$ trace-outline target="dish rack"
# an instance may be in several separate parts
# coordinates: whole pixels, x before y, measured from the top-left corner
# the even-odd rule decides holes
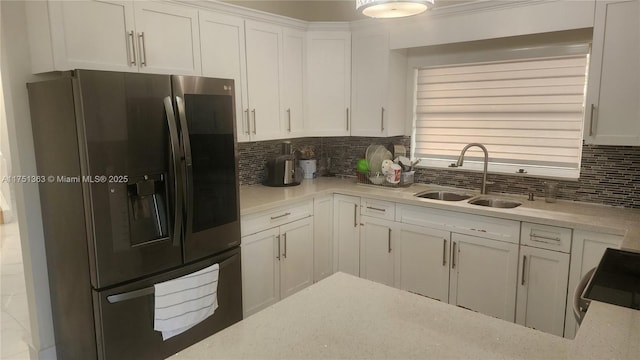
[[[401,173],[400,182],[396,184],[390,183],[386,181],[386,176],[380,173],[376,173],[374,174],[369,172],[363,173],[357,172],[357,183],[377,186],[394,188],[401,187],[406,187],[413,184],[415,171]]]

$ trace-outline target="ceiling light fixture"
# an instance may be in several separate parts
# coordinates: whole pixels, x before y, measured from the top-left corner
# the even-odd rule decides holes
[[[419,14],[433,7],[434,3],[434,0],[356,0],[356,9],[362,12],[364,15],[375,18],[393,18],[410,16]]]

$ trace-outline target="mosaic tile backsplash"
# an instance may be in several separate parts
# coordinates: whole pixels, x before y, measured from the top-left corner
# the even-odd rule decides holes
[[[558,199],[562,199],[634,208],[640,208],[640,147],[622,146],[607,146],[585,145],[583,149],[580,180],[576,181],[559,181]],[[404,145],[409,149],[410,137],[400,136],[387,138],[349,137],[318,137],[290,139],[293,149],[315,148],[315,159],[330,157],[330,172],[334,174],[355,175],[355,162],[364,155],[367,147],[371,144],[387,145],[391,143]],[[268,158],[280,154],[282,139],[273,141],[239,143],[239,168],[240,184],[245,185],[260,184],[264,179],[265,173],[264,166]],[[482,173],[457,170],[453,171],[444,169],[420,168],[416,170],[415,182],[457,187],[476,190],[480,188]],[[538,199],[544,196],[543,179],[517,175],[489,174],[488,179],[493,185],[488,186],[488,192],[525,195],[533,191]]]

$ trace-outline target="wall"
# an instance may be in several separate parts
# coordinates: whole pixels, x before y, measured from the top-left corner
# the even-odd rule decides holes
[[[0,48],[3,96],[5,107],[12,168],[12,175],[37,175],[26,85],[27,82],[40,80],[44,78],[31,75],[30,58],[27,35],[25,8],[25,1],[8,1],[2,0],[0,4],[1,43]],[[16,206],[16,214],[18,219],[29,311],[31,334],[31,359],[50,359],[55,358],[54,338],[49,289],[39,195],[37,184],[25,184],[19,183],[14,185]]]
[[[581,175],[579,181],[559,181],[559,199],[635,208],[640,208],[640,147],[622,146],[607,146],[585,145],[582,152]],[[355,162],[363,156],[369,144],[403,144],[409,149],[410,137],[377,138],[359,137],[326,137],[291,139],[294,149],[310,145],[316,148],[318,160],[323,155],[331,158],[331,172],[335,174],[355,175]],[[264,164],[267,158],[279,154],[281,141],[267,141],[261,142],[239,143],[240,160],[239,164],[241,185],[259,184],[264,178]],[[443,169],[420,168],[416,170],[415,181],[421,183],[427,183],[475,190],[479,190],[483,173],[466,171],[462,168],[453,170]],[[543,197],[544,179],[535,178],[519,175],[489,174],[488,180],[495,184],[488,186],[488,192],[523,195],[533,192],[538,199]]]

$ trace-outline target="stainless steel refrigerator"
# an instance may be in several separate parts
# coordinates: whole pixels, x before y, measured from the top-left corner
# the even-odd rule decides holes
[[[153,359],[166,357],[242,319],[242,309],[237,148],[235,132],[233,80],[180,76],[77,70],[55,80],[27,84],[29,97],[40,191],[57,354],[59,359]],[[212,316],[184,333],[164,341],[160,333],[154,330],[154,284],[195,272],[215,263],[220,265],[217,293],[218,307]]]

